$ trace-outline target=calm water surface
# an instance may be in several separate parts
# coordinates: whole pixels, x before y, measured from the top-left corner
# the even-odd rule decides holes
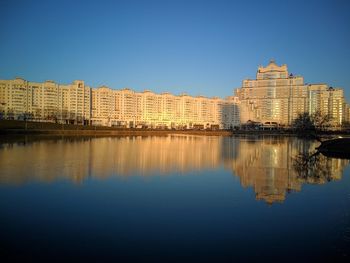
[[[349,161],[319,156],[317,162],[307,171],[296,167],[295,158],[299,153],[313,151],[318,143],[294,138],[264,137],[215,137],[170,135],[162,137],[137,137],[70,139],[42,139],[27,137],[18,141],[11,139],[2,141],[0,145],[0,249],[2,261],[51,261],[64,262],[68,260],[102,262],[106,261],[173,262],[213,262],[266,261],[333,262],[340,261],[349,262],[350,252],[350,177]]]

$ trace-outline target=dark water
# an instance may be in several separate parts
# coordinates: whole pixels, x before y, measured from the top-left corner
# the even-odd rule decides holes
[[[297,168],[294,160],[298,153],[312,151],[318,143],[294,138],[252,137],[167,136],[163,137],[137,137],[70,139],[49,139],[35,140],[31,138],[3,141],[0,145],[0,243],[1,261],[72,262],[82,261],[103,262],[243,262],[287,262],[350,262],[350,170],[348,160],[332,159],[320,155],[316,163],[306,172]]]

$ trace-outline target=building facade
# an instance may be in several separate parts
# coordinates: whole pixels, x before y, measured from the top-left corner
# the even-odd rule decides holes
[[[230,97],[223,99],[216,97],[212,98],[208,98],[201,96],[195,97],[184,94],[177,96],[170,93],[157,94],[147,90],[140,92],[136,92],[130,89],[114,90],[103,86],[96,89],[92,89],[92,110],[91,121],[93,125],[113,126],[139,128],[143,127],[152,128],[195,128],[200,129],[211,128],[228,129],[239,125],[239,102],[237,97]]]
[[[95,89],[84,85],[83,81],[75,81],[69,85],[61,85],[49,80],[42,83],[26,81],[20,77],[13,80],[0,80],[0,118],[13,119],[25,119],[49,121],[64,123],[86,124],[132,128],[165,128],[204,129],[208,128],[215,129],[228,129],[240,125],[240,115],[238,98],[232,96],[225,99],[216,97],[210,98],[201,96],[195,97],[184,94],[177,96],[170,93],[157,94],[150,91],[136,92],[127,88],[116,90],[103,86]]]
[[[42,83],[27,81],[21,78],[16,78],[13,80],[0,80],[0,117],[10,119],[26,119],[52,121],[62,121],[69,123],[87,124],[90,119],[91,98],[91,91],[90,87],[85,86],[83,81],[75,81],[70,85],[60,85],[52,81],[46,81]]]
[[[259,66],[255,80],[248,79],[244,80],[241,88],[236,89],[236,93],[241,103],[241,122],[244,123],[249,120],[263,123],[270,122],[288,126],[292,124],[293,120],[301,113],[307,112],[311,113],[320,112],[322,115],[330,117],[332,126],[340,126],[344,119],[344,97],[342,89],[329,87],[325,84],[314,84],[308,85],[304,83],[303,77],[294,75],[289,73],[286,65],[278,66],[273,60],[265,67]]]
[[[21,78],[16,78],[12,80],[0,80],[0,118],[15,119],[26,119],[52,121],[67,123],[86,124],[132,128],[160,128],[193,129],[230,129],[250,121],[283,126],[290,126],[299,114],[306,112],[313,114],[318,113],[329,118],[331,127],[339,127],[344,123],[350,123],[350,110],[344,100],[343,89],[329,87],[325,84],[305,84],[302,76],[295,76],[289,73],[286,65],[278,66],[273,60],[266,67],[260,66],[257,72],[256,79],[249,79],[243,80],[242,87],[235,90],[235,96],[231,96],[224,99],[216,97],[210,98],[202,96],[193,97],[186,94],[175,95],[167,92],[158,94],[148,90],[137,92],[128,88],[117,90],[104,86],[93,88],[86,86],[83,81],[77,80],[68,85],[61,85],[49,80],[42,83],[27,81]]]

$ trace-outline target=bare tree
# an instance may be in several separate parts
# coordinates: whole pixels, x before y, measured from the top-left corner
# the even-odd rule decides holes
[[[329,126],[331,119],[328,115],[323,115],[320,111],[316,111],[316,112],[310,115],[308,112],[300,113],[297,118],[293,121],[292,126],[298,135],[305,135],[313,137],[319,140],[319,138],[317,134],[318,132],[323,131]]]
[[[311,115],[311,119],[314,125],[316,130],[321,131],[322,131],[327,127],[330,125],[331,119],[329,115],[327,114],[323,114],[319,111],[317,111]]]
[[[314,122],[312,117],[309,113],[305,112],[304,113],[300,113],[296,119],[295,118],[292,124],[292,127],[298,132],[315,131],[315,127]]]

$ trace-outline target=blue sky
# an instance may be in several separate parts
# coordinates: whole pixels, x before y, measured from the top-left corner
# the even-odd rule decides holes
[[[168,91],[177,94],[184,92],[194,95],[217,96],[224,97],[232,94],[234,89],[240,86],[243,79],[254,78],[258,65],[266,65],[272,57],[279,64],[287,64],[291,73],[304,76],[306,83],[326,83],[331,86],[344,88],[348,102],[350,97],[350,1],[222,1],[218,0],[212,1],[151,1],[87,1],[36,1],[0,0],[0,79],[10,79],[17,76],[33,81],[54,80],[59,83],[70,83],[76,79],[81,79],[94,88],[103,84],[116,89],[127,87],[140,91],[148,89],[158,92]]]

